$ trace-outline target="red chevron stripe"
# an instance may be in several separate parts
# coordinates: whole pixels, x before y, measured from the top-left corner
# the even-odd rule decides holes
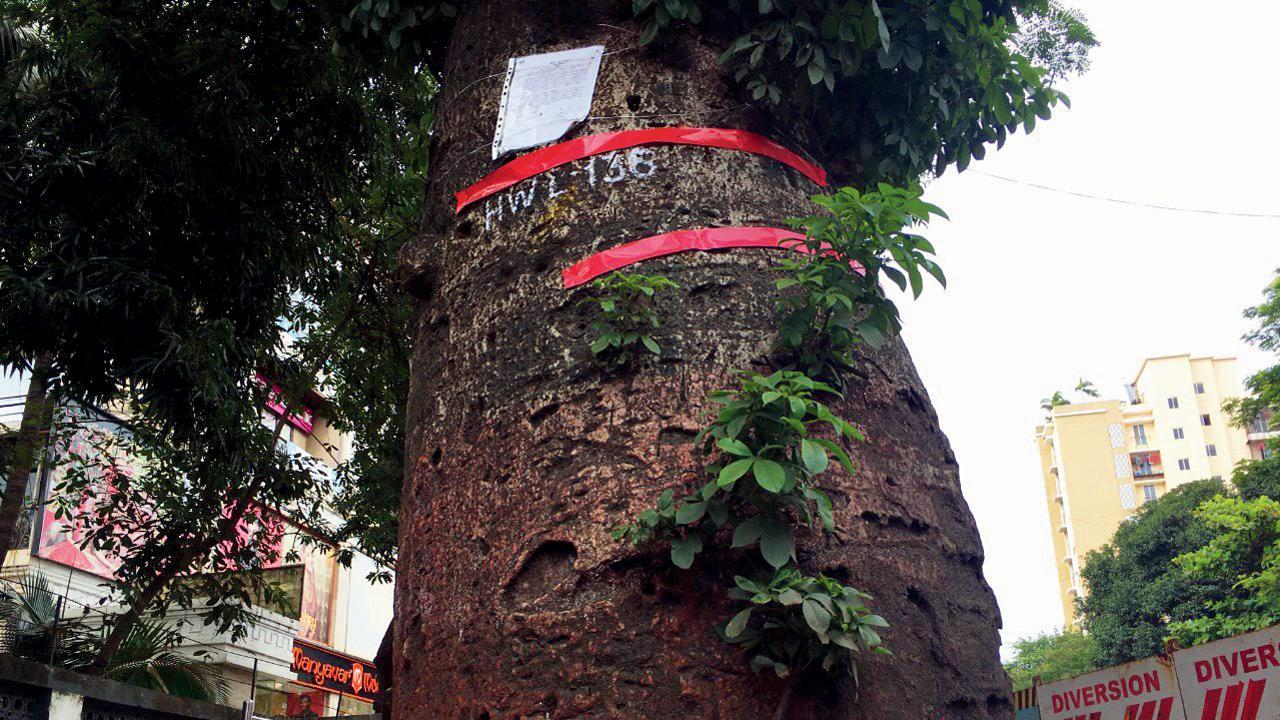
[[[1123,720],[1137,720],[1138,712],[1141,705],[1134,703],[1127,707],[1123,716]]]
[[[1220,688],[1215,688],[1207,691],[1201,715],[1201,720],[1217,720],[1217,712],[1219,705],[1222,689]]]
[[[1244,682],[1226,687],[1226,696],[1224,702],[1220,720],[1237,720],[1240,702],[1244,687]]]
[[[1144,703],[1143,703],[1141,712],[1137,720],[1154,720],[1155,713],[1158,703],[1155,699]]]
[[[1158,720],[1170,720],[1173,702],[1174,698],[1171,696],[1160,701],[1158,717]]]
[[[1266,678],[1263,679],[1250,681],[1240,716],[1240,720],[1257,720],[1260,707],[1266,685]]]

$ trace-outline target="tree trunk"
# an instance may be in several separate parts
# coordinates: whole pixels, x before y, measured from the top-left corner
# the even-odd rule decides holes
[[[46,353],[37,356],[31,370],[28,388],[24,403],[22,417],[3,493],[0,497],[0,541],[3,545],[3,553],[0,557],[6,559],[9,552],[15,549],[15,529],[25,504],[26,489],[32,474],[38,468],[41,450],[45,447],[51,422],[52,411],[48,396],[48,382],[52,369],[52,356]]]
[[[676,254],[631,269],[666,275],[682,286],[663,303],[662,356],[610,370],[593,364],[580,292],[562,289],[560,270],[598,250],[665,231],[724,225],[784,225],[787,217],[811,213],[811,182],[774,161],[733,151],[663,145],[584,161],[533,178],[455,217],[450,196],[492,169],[488,154],[507,57],[603,43],[606,50],[593,109],[581,135],[664,124],[746,128],[797,148],[797,140],[743,104],[717,68],[715,43],[691,39],[659,54],[637,49],[636,26],[609,10],[630,3],[479,0],[464,5],[446,58],[423,237],[405,256],[418,306],[397,581],[396,713],[405,718],[771,718],[782,703],[787,684],[771,675],[753,675],[738,650],[719,641],[711,628],[730,616],[728,567],[705,555],[691,571],[675,571],[663,553],[613,543],[608,531],[648,507],[664,487],[691,488],[706,479],[690,440],[707,419],[709,391],[731,385],[734,368],[763,369],[776,332],[772,266],[779,250]],[[983,555],[974,522],[961,496],[955,461],[904,346],[859,355],[839,410],[868,433],[869,441],[853,448],[856,476],[830,470],[821,480],[834,500],[840,535],[802,537],[799,561],[808,572],[824,572],[876,596],[873,605],[893,626],[884,634],[893,656],[859,657],[861,684],[797,682],[786,717],[955,720],[1010,717],[1009,685],[997,659],[999,612],[981,573]]]

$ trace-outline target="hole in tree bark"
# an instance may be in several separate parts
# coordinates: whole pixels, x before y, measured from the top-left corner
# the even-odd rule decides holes
[[[626,104],[631,111],[637,111],[640,109],[641,97],[635,94],[631,94],[626,97]]]
[[[563,541],[547,541],[538,546],[524,561],[519,571],[506,590],[507,601],[516,605],[535,602],[549,595],[563,582],[572,578],[576,575],[573,564],[577,556],[576,548],[572,543]]]
[[[663,428],[659,431],[658,440],[659,444],[666,445],[683,445],[692,442],[696,436],[696,432],[679,427],[672,426]]]
[[[433,466],[437,466],[442,458],[442,448],[438,447],[431,453],[430,460],[430,464]]]
[[[551,403],[531,413],[529,420],[532,427],[537,427],[549,417],[557,412],[560,407],[560,403]]]

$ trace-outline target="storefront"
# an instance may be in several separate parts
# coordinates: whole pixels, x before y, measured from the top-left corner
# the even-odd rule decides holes
[[[217,633],[203,624],[195,610],[174,609],[165,620],[180,628],[186,641],[178,650],[203,653],[208,661],[218,664],[231,689],[229,701],[235,707],[252,697],[259,717],[321,717],[371,714],[379,676],[372,662],[359,656],[373,656],[391,617],[392,586],[367,581],[376,566],[370,558],[357,553],[350,568],[339,565],[329,544],[275,513],[264,509],[257,521],[279,525],[276,559],[263,572],[290,597],[282,607],[253,607],[255,620],[246,637],[233,641],[229,633]],[[75,603],[96,607],[107,591],[104,581],[112,581],[120,560],[82,545],[85,531],[76,516],[92,513],[92,499],[88,499],[70,516],[59,516],[47,501],[36,512],[29,554],[23,567],[7,568],[8,574],[39,573]],[[70,451],[84,455],[111,451],[111,438],[122,429],[118,421],[104,414],[83,426],[84,438],[74,438]],[[59,485],[62,467],[55,461],[41,473],[39,496],[45,502]],[[139,472],[124,455],[114,455],[114,472]],[[288,440],[289,452],[307,453],[300,445]],[[309,411],[304,421],[310,434],[315,420]]]

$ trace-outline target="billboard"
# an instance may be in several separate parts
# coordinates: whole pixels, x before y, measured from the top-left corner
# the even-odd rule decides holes
[[[99,498],[118,476],[134,476],[144,469],[125,450],[122,439],[128,431],[121,423],[105,414],[76,408],[71,432],[57,443],[42,488],[39,531],[34,544],[33,555],[89,573],[106,580],[114,580],[123,561],[118,555],[93,547],[87,540]],[[321,541],[302,543],[298,536],[306,531],[268,508],[255,508],[236,529],[242,540],[248,540],[250,523],[270,526],[269,540],[274,558],[264,563],[264,570],[269,572],[300,563],[303,570],[280,576],[291,590],[298,586],[300,635],[305,639],[326,643],[330,641],[336,562],[331,546]],[[60,517],[50,499],[74,468],[89,475],[91,487],[102,491],[85,493],[71,512]],[[235,566],[206,568],[213,572],[232,572]],[[296,560],[290,557],[291,551],[297,554]]]
[[[1039,686],[1038,693],[1041,720],[1185,720],[1172,663],[1162,658],[1154,657]]]
[[[122,425],[104,415],[92,414],[77,409],[68,411],[74,413],[73,432],[59,441],[55,460],[49,464],[47,480],[42,486],[39,532],[36,538],[33,555],[78,569],[105,579],[112,579],[122,562],[119,557],[93,547],[85,542],[96,505],[96,496],[88,493],[82,497],[77,510],[69,515],[59,517],[50,501],[50,495],[63,481],[74,465],[90,476],[92,487],[109,486],[117,473],[131,475],[137,472],[137,467],[121,448],[119,437],[124,431]]]
[[[1277,720],[1280,716],[1280,626],[1209,643],[1178,651],[1175,655],[1178,682],[1187,708],[1187,717],[1196,720]]]

